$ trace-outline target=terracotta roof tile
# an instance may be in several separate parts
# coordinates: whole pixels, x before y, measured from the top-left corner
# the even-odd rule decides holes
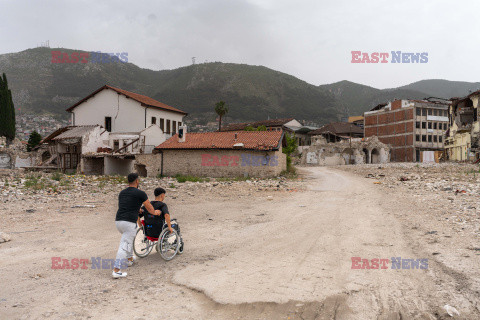
[[[195,133],[186,133],[185,142],[178,142],[178,134],[156,147],[156,149],[236,149],[259,150],[277,150],[282,142],[283,135],[283,131],[244,131],[232,132],[217,132]],[[233,145],[243,143],[244,147],[236,147]]]
[[[95,91],[91,94],[79,101],[72,106],[67,109],[70,113],[74,108],[90,98],[95,95],[101,91],[105,89],[110,89],[115,91],[144,105],[149,107],[153,107],[174,112],[181,113],[186,115],[187,113],[183,111],[165,104],[146,96],[131,92],[121,89],[106,85]]]

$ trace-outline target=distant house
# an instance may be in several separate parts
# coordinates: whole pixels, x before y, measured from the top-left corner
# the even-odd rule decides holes
[[[363,129],[356,125],[352,123],[344,122],[336,122],[325,125],[318,129],[312,131],[308,133],[312,138],[312,143],[316,136],[320,136],[326,139],[327,142],[336,142],[347,139],[354,138],[363,138]]]
[[[221,130],[222,132],[235,131],[240,131],[244,130],[248,127],[256,128],[264,125],[267,129],[267,131],[285,131],[295,135],[297,139],[298,146],[305,146],[310,144],[310,137],[307,133],[317,128],[312,127],[303,125],[298,121],[293,118],[285,118],[281,119],[272,119],[252,122],[236,123],[231,124],[224,126]]]
[[[352,123],[362,128],[364,127],[364,116],[350,116],[349,118],[348,116],[347,122]]]
[[[163,175],[172,176],[179,174],[216,177],[234,177],[243,176],[266,177],[276,176],[286,169],[286,156],[282,152],[284,131],[234,131],[226,132],[186,133],[183,137],[175,136],[156,147],[154,154],[150,155],[138,155],[137,160],[139,166],[144,166],[145,173],[149,176]]]

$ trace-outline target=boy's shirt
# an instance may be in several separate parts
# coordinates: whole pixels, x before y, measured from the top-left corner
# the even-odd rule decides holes
[[[145,220],[146,231],[148,236],[154,237],[158,237],[162,230],[162,228],[165,222],[165,214],[169,214],[168,207],[166,204],[160,201],[151,201],[152,207],[153,205],[154,210],[161,210],[161,215],[157,216],[151,215],[144,207],[144,213],[138,215],[141,217],[143,216]]]

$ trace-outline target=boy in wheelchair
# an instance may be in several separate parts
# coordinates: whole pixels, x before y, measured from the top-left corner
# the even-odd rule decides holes
[[[168,208],[167,204],[163,202],[165,198],[166,194],[165,189],[159,187],[154,190],[155,201],[150,201],[155,210],[160,210],[161,214],[158,216],[151,215],[143,206],[140,211],[137,223],[140,228],[142,227],[141,217],[144,217],[145,233],[148,237],[158,238],[163,229],[165,224],[169,231],[172,232],[174,228],[180,235],[180,229],[175,219],[171,219]],[[183,253],[183,240],[179,251]]]

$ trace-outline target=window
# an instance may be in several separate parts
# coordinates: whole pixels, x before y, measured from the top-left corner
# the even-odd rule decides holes
[[[432,142],[432,137],[430,134],[428,137],[428,142]]]
[[[438,139],[440,143],[442,142],[443,138],[442,136],[438,136]]]
[[[426,122],[422,122],[422,129],[426,129]]]
[[[432,129],[432,123],[430,122],[428,122],[428,129]]]
[[[433,112],[434,117],[435,116],[438,116],[438,110],[435,109]]]
[[[77,146],[75,145],[73,146],[72,147],[72,151],[73,153],[77,153]]]
[[[416,141],[419,142],[420,140],[420,135],[416,135]]]
[[[416,128],[420,129],[418,128],[420,128],[420,123],[418,120],[416,123]]]
[[[166,120],[166,133],[169,134],[171,133],[170,128],[170,120]]]
[[[433,124],[433,129],[437,130],[435,129],[437,129],[437,124],[435,121]]]
[[[443,125],[443,129],[446,130],[447,130],[447,123],[444,123]]]
[[[64,168],[66,169],[70,169],[71,167],[71,154],[67,153],[65,154],[64,155]]]
[[[164,130],[164,119],[162,118],[160,118],[160,127],[163,132]]]
[[[421,116],[421,109],[420,108],[416,108],[416,114],[417,116]]]
[[[119,140],[114,140],[113,147],[114,151],[115,150],[119,149]]]
[[[426,142],[426,135],[422,135],[422,142]]]
[[[154,124],[156,124],[156,117],[151,117],[151,122],[152,126]]]
[[[181,127],[182,126],[182,122],[178,122],[178,126]]]
[[[76,169],[75,168],[77,167],[78,163],[78,155],[76,154],[72,154],[71,157],[71,164],[72,168]]]
[[[70,146],[66,146],[66,151],[67,153],[70,152]]]
[[[173,121],[172,124],[172,134],[176,134],[176,126],[177,122],[175,121]]]
[[[437,135],[433,136],[433,142],[435,142],[436,144],[437,140],[437,136],[435,136]]]
[[[432,115],[432,109],[428,109],[428,115]]]
[[[105,129],[109,132],[111,132],[112,128],[112,118],[110,117],[105,117]]]

